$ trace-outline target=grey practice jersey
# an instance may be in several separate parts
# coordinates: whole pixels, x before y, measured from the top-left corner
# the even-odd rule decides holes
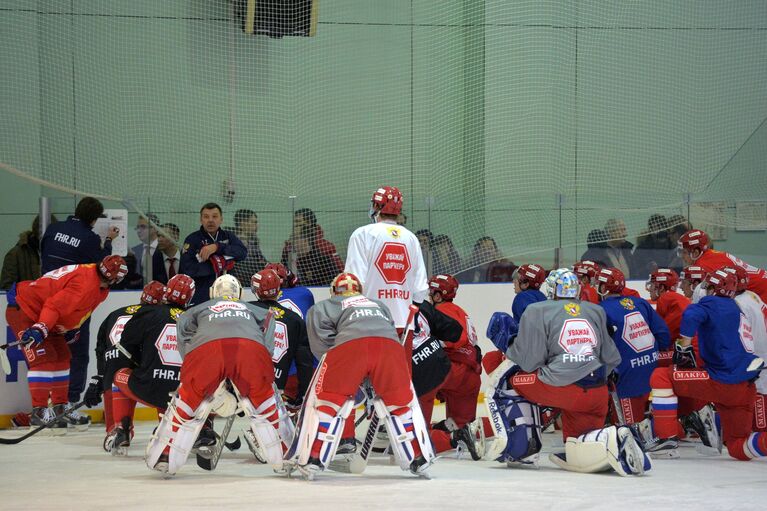
[[[245,302],[216,299],[204,302],[189,309],[180,316],[177,322],[178,349],[182,357],[194,349],[210,341],[231,338],[240,338],[252,340],[265,346],[271,356],[274,351],[274,321],[266,321],[268,310]]]
[[[532,372],[540,368],[539,377],[542,382],[555,386],[565,386],[576,382],[605,365],[605,377],[620,363],[621,357],[606,327],[606,317],[603,309],[593,303],[562,299],[535,303],[527,307],[521,321],[518,336],[505,355],[527,372]]]
[[[389,338],[394,342],[400,342],[390,311],[382,302],[359,295],[348,297],[334,296],[329,299],[319,302],[309,309],[307,316],[307,330],[311,349],[315,357],[319,358],[331,348],[346,342],[367,337]]]

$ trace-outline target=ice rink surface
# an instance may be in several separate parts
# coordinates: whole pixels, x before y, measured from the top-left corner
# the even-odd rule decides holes
[[[244,444],[238,452],[225,451],[216,470],[210,473],[198,468],[192,457],[173,479],[165,479],[145,466],[142,455],[154,424],[140,421],[128,457],[113,457],[102,450],[103,424],[92,425],[90,431],[57,437],[37,435],[17,445],[0,445],[0,458],[5,472],[0,480],[2,511],[26,509],[99,509],[218,509],[365,510],[384,509],[403,510],[460,509],[466,511],[564,509],[625,511],[638,509],[711,510],[767,510],[767,462],[739,462],[726,457],[705,458],[698,455],[691,444],[682,444],[680,460],[655,460],[654,468],[647,476],[623,478],[612,472],[601,474],[581,474],[566,472],[554,466],[547,458],[560,434],[544,434],[545,446],[540,469],[516,469],[491,461],[472,462],[469,458],[457,459],[454,451],[439,459],[431,470],[432,480],[419,479],[389,464],[388,457],[374,458],[362,476],[323,471],[313,482],[278,475],[256,461]],[[238,418],[229,439],[246,424]],[[0,431],[5,438],[21,435],[21,431]]]

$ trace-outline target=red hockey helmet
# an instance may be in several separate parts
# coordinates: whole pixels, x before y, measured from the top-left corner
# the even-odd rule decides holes
[[[141,303],[152,305],[161,303],[166,290],[166,286],[160,282],[152,279],[143,289],[140,299]]]
[[[679,247],[683,250],[689,252],[695,249],[697,249],[703,252],[709,248],[710,240],[708,235],[704,231],[697,229],[693,229],[686,232],[679,238],[678,243]]]
[[[284,265],[280,263],[268,263],[264,269],[270,269],[276,272],[280,278],[281,282],[281,287],[286,288],[291,288],[296,286],[298,280],[294,273]]]
[[[265,300],[273,300],[277,298],[280,292],[281,279],[277,272],[272,269],[265,268],[251,277],[251,289],[258,299]]]
[[[749,280],[748,274],[746,270],[740,266],[736,265],[734,266],[722,268],[726,271],[734,274],[737,280],[736,287],[736,292],[740,293],[746,290],[748,286]]]
[[[691,265],[683,269],[680,275],[680,280],[684,281],[688,281],[695,285],[696,285],[705,279],[706,273],[701,266],[697,266]]]
[[[650,274],[649,281],[652,283],[656,283],[664,287],[668,290],[674,289],[679,284],[679,275],[672,269],[664,268],[661,268]]]
[[[111,284],[119,283],[128,274],[128,268],[124,259],[117,255],[108,255],[100,262],[99,262],[97,267],[101,276]]]
[[[454,299],[459,285],[458,281],[451,275],[447,274],[438,274],[430,278],[428,283],[430,295],[439,293],[444,300],[450,301]]]
[[[590,280],[595,278],[597,274],[601,269],[600,265],[593,261],[587,260],[583,260],[575,263],[573,267],[573,272],[580,277],[588,277]]]
[[[625,276],[619,269],[612,267],[601,269],[596,276],[597,288],[599,293],[600,286],[605,292],[604,294],[614,293],[612,294],[620,294],[625,287]]]
[[[342,296],[350,296],[360,294],[362,293],[362,286],[360,281],[357,276],[351,273],[345,272],[336,276],[331,283],[331,296],[341,295]]]
[[[403,198],[399,188],[387,186],[382,186],[375,191],[371,199],[372,205],[372,211],[390,215],[397,215],[401,213],[403,202]]]
[[[706,275],[703,282],[705,283],[707,290],[712,289],[714,295],[731,298],[735,296],[737,285],[737,278],[734,273],[729,272],[724,269],[720,269]]]
[[[540,266],[536,264],[522,264],[516,271],[516,277],[520,284],[527,283],[530,289],[539,289],[546,279],[547,275],[544,269]]]
[[[166,303],[178,305],[182,307],[186,307],[193,297],[195,289],[195,282],[190,276],[183,274],[177,274],[168,281],[163,299]]]

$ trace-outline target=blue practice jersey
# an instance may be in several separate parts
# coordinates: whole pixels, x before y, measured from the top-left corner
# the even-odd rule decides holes
[[[650,377],[657,364],[660,349],[667,349],[670,344],[670,332],[665,322],[646,300],[631,296],[610,296],[603,299],[599,304],[605,311],[607,319],[607,327],[621,355],[621,362],[614,371],[619,376],[616,389],[619,398],[625,398],[641,396],[650,392]]]
[[[43,274],[64,266],[76,264],[96,263],[112,253],[111,239],[107,238],[102,249],[101,238],[93,231],[91,226],[84,223],[74,216],[69,216],[66,221],[52,223],[46,230],[41,241],[41,270]]]
[[[517,294],[514,298],[512,305],[512,316],[518,323],[521,319],[521,317],[527,307],[534,303],[545,301],[546,297],[543,293],[535,289],[526,289]]]
[[[700,354],[712,379],[724,383],[732,384],[750,380],[758,376],[759,370],[747,370],[757,356],[747,351],[740,337],[741,312],[734,299],[718,296],[705,296],[698,303],[688,306],[684,311],[680,328],[680,335],[692,338],[697,332]]]

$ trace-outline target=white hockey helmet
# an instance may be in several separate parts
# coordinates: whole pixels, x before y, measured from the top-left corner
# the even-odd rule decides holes
[[[242,293],[242,288],[238,280],[234,276],[227,274],[218,277],[214,282],[210,289],[210,299],[220,298],[230,300],[239,300]]]
[[[547,286],[547,296],[549,299],[560,298],[578,298],[580,294],[580,283],[578,278],[574,272],[567,268],[559,268],[550,272],[545,282]]]

